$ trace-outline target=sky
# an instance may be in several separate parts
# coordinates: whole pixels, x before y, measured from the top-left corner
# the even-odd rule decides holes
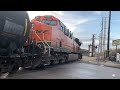
[[[56,17],[64,23],[70,31],[72,31],[74,36],[80,39],[80,42],[81,40],[83,44],[82,44],[81,48],[84,49],[88,49],[88,45],[92,43],[92,35],[95,34],[95,45],[98,45],[99,41],[99,35],[101,31],[102,23],[102,17],[106,17],[106,38],[107,39],[108,23],[109,12],[107,11],[27,11],[29,15],[31,21],[35,16],[41,15],[39,16],[44,15],[52,15]],[[112,40],[119,39],[120,39],[120,11],[112,11],[111,16],[111,20],[110,37],[110,48],[112,49],[116,47],[114,46],[112,46]],[[107,44],[107,40],[106,40],[106,44]],[[120,46],[117,47],[120,48]],[[105,47],[107,47],[106,45]]]

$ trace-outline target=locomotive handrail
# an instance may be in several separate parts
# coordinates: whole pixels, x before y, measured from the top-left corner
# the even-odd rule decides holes
[[[32,31],[36,33],[35,34],[42,42],[41,38],[37,35],[36,31],[32,30]],[[44,44],[45,49],[44,54],[46,53],[46,46],[42,41],[43,46]]]
[[[42,42],[45,48],[44,55],[46,52],[46,45]],[[40,37],[36,34],[38,33],[35,33],[38,38],[40,39]]]
[[[50,48],[49,44],[45,41],[44,36],[44,32],[43,34],[43,39],[44,41],[47,45],[49,49],[49,57],[50,55]],[[32,30],[34,33],[35,31],[35,35],[42,41],[40,37],[37,35],[36,31]],[[46,54],[46,45],[42,42],[45,48],[44,54],[45,52]]]
[[[51,48],[47,42],[45,41],[44,36],[44,32],[43,35],[43,39],[45,43],[46,43],[49,48],[49,57],[50,55],[50,48]]]

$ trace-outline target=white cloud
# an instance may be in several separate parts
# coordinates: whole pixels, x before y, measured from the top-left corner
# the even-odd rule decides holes
[[[73,32],[73,35],[75,33],[76,34],[75,37],[78,37],[80,40],[79,36],[85,36],[86,30],[85,30],[82,28],[81,27],[82,24],[85,24],[94,20],[95,20],[95,18],[85,17],[81,15],[75,15],[74,12],[70,13],[67,13],[67,11],[27,11],[29,15],[31,21],[35,16],[41,15],[39,16],[44,15],[52,15],[56,17],[60,20],[62,21],[60,22],[63,22],[67,27],[69,29]],[[82,40],[81,40],[83,43],[82,47],[87,48],[88,48],[88,44],[92,43],[90,42],[92,41],[87,41],[89,42]],[[101,11],[91,11],[96,14],[101,14]],[[77,29],[78,27],[79,25],[79,29]],[[89,12],[91,12],[90,10]]]
[[[112,36],[111,40],[120,39],[120,33],[118,32],[111,32],[111,38]]]
[[[83,44],[91,44],[93,42],[89,40],[90,41],[83,41]]]
[[[89,11],[87,12],[91,12],[98,15],[102,14],[102,11]]]
[[[82,41],[83,45],[88,45],[92,44],[92,40],[90,40],[86,41],[88,40],[84,40]],[[95,45],[98,45],[99,44],[99,40],[95,40]]]
[[[54,15],[56,17],[62,16],[63,14],[63,12],[61,11],[27,11],[29,15],[31,21],[35,16],[44,15]]]
[[[72,31],[74,31],[77,27],[77,25],[83,24],[88,22],[92,20],[93,20],[95,19],[87,18],[83,18],[79,16],[78,16],[76,20],[76,16],[72,14],[67,14],[66,12],[68,11],[27,11],[29,15],[31,21],[35,16],[42,15],[52,15],[56,17],[62,21],[67,27],[68,28]]]
[[[66,19],[62,19],[62,20],[67,27],[72,31],[73,31],[79,26],[77,25],[81,26],[80,25],[88,22],[93,20],[94,19],[84,18],[80,18],[76,19],[73,17],[69,17]],[[67,16],[66,15],[66,17],[67,17]]]
[[[95,13],[99,15],[103,12],[101,11],[92,11]]]

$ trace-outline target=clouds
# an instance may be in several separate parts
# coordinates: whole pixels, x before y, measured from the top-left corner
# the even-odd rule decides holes
[[[87,23],[95,19],[87,18],[76,18],[68,16],[64,16],[69,18],[65,19],[62,19],[62,20],[67,27],[70,28],[71,31],[75,31],[78,26],[79,24],[79,26],[83,24]]]
[[[61,11],[27,11],[29,15],[31,21],[35,16],[44,15],[54,15],[55,17],[59,17],[63,15],[63,12]]]
[[[103,11],[93,11],[93,13],[100,15],[102,12]]]
[[[95,22],[94,24],[91,23],[98,21],[96,16],[97,16],[101,15],[102,11],[28,11],[28,12],[30,19],[32,19],[36,16],[41,15],[52,15],[56,17],[62,21],[67,27],[70,31],[72,31],[74,36],[80,39],[83,43],[82,47],[86,48],[89,46],[87,45],[91,43],[91,41],[87,41],[85,40],[90,40],[90,37],[91,39],[93,33],[95,33],[95,27],[98,28],[98,27]]]
[[[88,22],[92,20],[93,20],[93,19],[80,16],[79,14],[79,16],[74,14],[75,13],[71,14],[73,13],[67,13],[67,11],[27,11],[29,15],[30,19],[32,19],[36,16],[41,15],[52,15],[58,18],[72,31],[74,31],[77,27],[77,25],[83,24]]]

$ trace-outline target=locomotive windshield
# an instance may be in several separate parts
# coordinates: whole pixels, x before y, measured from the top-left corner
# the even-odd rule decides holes
[[[42,23],[47,24],[52,26],[56,26],[56,20],[45,20],[45,19],[41,21]]]

